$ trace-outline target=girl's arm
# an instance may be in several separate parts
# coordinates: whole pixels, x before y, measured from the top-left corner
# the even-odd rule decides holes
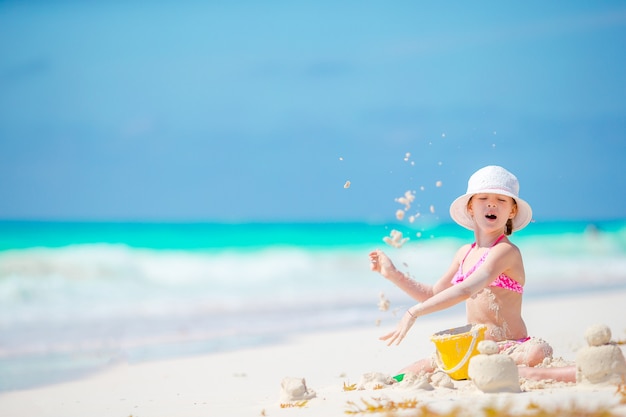
[[[408,309],[402,317],[395,330],[379,338],[387,342],[387,346],[394,343],[399,344],[404,338],[418,317],[448,308],[453,306],[467,299],[472,295],[467,285],[463,285],[467,280],[459,284],[451,286],[427,299],[427,300]]]
[[[419,282],[411,278],[406,274],[398,270],[386,254],[378,249],[369,254],[370,260],[370,268],[374,271],[378,272],[384,277],[396,285],[416,301],[423,302],[427,300],[450,285],[451,280],[458,267],[456,260],[452,263],[450,267],[434,286]]]
[[[378,272],[384,277],[393,283],[415,300],[421,302],[429,298],[433,295],[433,287],[429,285],[421,283],[412,279],[406,274],[398,270],[387,255],[382,250],[376,250],[369,253],[370,261],[370,267],[372,271]]]

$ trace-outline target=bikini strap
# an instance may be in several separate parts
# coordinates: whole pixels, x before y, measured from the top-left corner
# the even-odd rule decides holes
[[[505,236],[505,234],[502,234],[502,235],[498,237],[491,247],[492,248],[502,240]]]
[[[477,242],[474,242],[469,249],[465,255],[462,262],[463,263],[471,251],[473,249],[474,249],[477,244]],[[505,236],[505,234],[503,234],[499,236],[489,249],[493,248],[493,247],[501,241]]]
[[[463,259],[460,264],[461,266],[465,263],[464,262],[469,254],[476,245],[476,242],[472,243],[469,249],[466,253]]]

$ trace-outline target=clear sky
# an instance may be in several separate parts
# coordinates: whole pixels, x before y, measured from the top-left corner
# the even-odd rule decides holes
[[[504,165],[521,179],[521,195],[533,205],[535,219],[599,219],[626,218],[626,174],[626,3],[620,1],[437,2],[433,1],[153,1],[0,1],[0,219],[289,221],[390,220],[399,206],[394,200],[408,190],[416,190],[415,211],[429,212],[431,204],[440,220],[449,221],[448,206],[464,190],[470,173],[487,164]]]

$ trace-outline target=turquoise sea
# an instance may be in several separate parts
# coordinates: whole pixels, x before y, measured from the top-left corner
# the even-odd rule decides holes
[[[374,248],[386,249],[398,267],[425,282],[434,282],[448,265],[457,247],[473,239],[472,233],[450,223],[417,227],[405,224],[336,223],[148,223],[4,221],[0,223],[0,392],[49,383],[85,374],[119,362],[132,362],[229,350],[273,342],[299,332],[374,324],[378,319],[391,326],[395,321],[394,310],[408,307],[412,301],[369,269],[367,253]],[[521,249],[525,260],[527,281],[525,297],[553,296],[565,293],[626,287],[626,220],[591,222],[535,222],[511,237]],[[395,228],[411,239],[401,248],[388,247],[382,240]],[[390,311],[379,311],[377,305],[381,292],[391,301]]]

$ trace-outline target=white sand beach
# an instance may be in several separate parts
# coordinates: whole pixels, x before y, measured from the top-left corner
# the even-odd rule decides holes
[[[433,390],[409,389],[394,385],[380,389],[347,391],[343,387],[357,384],[365,373],[379,372],[391,375],[411,361],[430,354],[435,348],[428,337],[437,331],[464,324],[462,315],[435,316],[417,322],[404,342],[399,346],[388,347],[377,338],[388,329],[373,324],[369,327],[288,337],[281,343],[243,350],[155,362],[122,365],[85,378],[38,388],[0,394],[0,415],[15,417],[36,417],[132,416],[136,417],[185,416],[344,416],[348,412],[359,413],[365,406],[364,400],[371,404],[383,404],[390,400],[400,403],[416,399],[419,408],[402,411],[399,415],[420,415],[422,405],[442,413],[457,409],[469,415],[479,415],[485,406],[502,407],[512,414],[521,414],[535,407],[568,409],[574,406],[592,410],[602,408],[608,409],[615,415],[626,415],[626,394],[618,392],[618,386],[588,386],[550,382],[523,384],[521,393],[484,394],[476,389],[471,381],[456,381],[453,389],[439,387]],[[586,346],[584,332],[590,326],[601,322],[611,327],[614,342],[626,339],[626,289],[607,292],[597,292],[532,299],[525,302],[524,316],[531,334],[548,340],[554,348],[554,356],[573,362],[578,350]],[[281,406],[281,381],[287,377],[305,378],[308,387],[316,393],[315,397],[304,403]]]

